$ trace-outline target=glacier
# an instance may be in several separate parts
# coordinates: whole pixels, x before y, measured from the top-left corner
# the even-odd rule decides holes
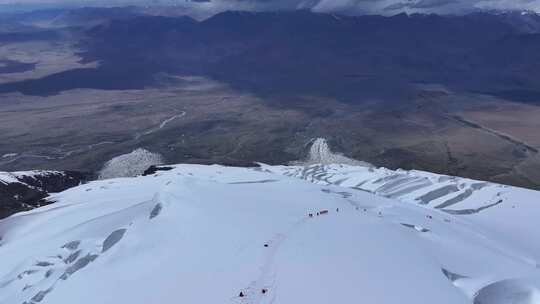
[[[415,303],[534,304],[540,302],[540,232],[537,223],[540,213],[540,192],[418,171],[391,170],[369,166],[345,164],[314,164],[244,168],[180,164],[148,176],[98,180],[52,195],[53,204],[19,213],[0,221],[0,303],[10,304],[65,303],[281,303]]]

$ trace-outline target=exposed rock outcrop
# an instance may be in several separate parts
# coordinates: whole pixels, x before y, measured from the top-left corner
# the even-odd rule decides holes
[[[78,185],[88,180],[91,175],[74,171],[25,171],[23,172],[0,172],[0,219],[7,217],[15,213],[28,210],[52,203],[46,199],[49,194],[59,192]]]

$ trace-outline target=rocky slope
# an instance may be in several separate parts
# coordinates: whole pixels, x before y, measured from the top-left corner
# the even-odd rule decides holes
[[[51,201],[44,199],[51,193],[59,192],[78,185],[88,179],[87,175],[79,172],[69,171],[22,171],[20,172],[0,172],[0,219],[21,211],[25,211],[51,203]]]

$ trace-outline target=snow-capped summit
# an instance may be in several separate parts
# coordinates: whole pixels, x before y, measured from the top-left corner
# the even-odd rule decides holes
[[[412,303],[419,304],[501,303],[536,304],[540,293],[540,231],[537,226],[540,210],[540,192],[414,171],[398,171],[340,164],[303,166],[263,166],[255,168],[238,168],[218,166],[176,165],[146,176],[95,181],[51,196],[55,204],[14,215],[0,222],[0,303],[54,303],[281,303]]]

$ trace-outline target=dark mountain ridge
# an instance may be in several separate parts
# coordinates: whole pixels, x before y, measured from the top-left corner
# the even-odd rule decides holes
[[[48,95],[75,88],[123,89],[138,88],[155,84],[154,74],[165,72],[174,74],[207,76],[261,94],[313,93],[340,97],[344,100],[357,102],[367,98],[375,98],[389,101],[403,99],[411,83],[440,83],[459,90],[481,91],[496,94],[502,89],[516,91],[536,91],[540,86],[539,64],[540,42],[536,33],[531,33],[508,21],[508,14],[477,13],[463,16],[415,15],[402,14],[390,17],[376,16],[341,16],[303,11],[249,13],[243,12],[223,12],[203,21],[197,21],[188,17],[139,16],[131,18],[113,20],[90,29],[80,44],[86,50],[81,54],[85,61],[99,60],[101,64],[97,70],[73,70],[40,79],[0,86],[0,92],[20,91],[26,94]]]
[[[52,201],[45,200],[49,193],[56,193],[78,185],[90,179],[92,175],[84,173],[72,171],[31,171],[27,172],[16,172],[12,174],[5,172],[0,172],[0,219],[7,217],[15,213],[29,210],[52,203]],[[4,178],[9,174],[9,179]]]

